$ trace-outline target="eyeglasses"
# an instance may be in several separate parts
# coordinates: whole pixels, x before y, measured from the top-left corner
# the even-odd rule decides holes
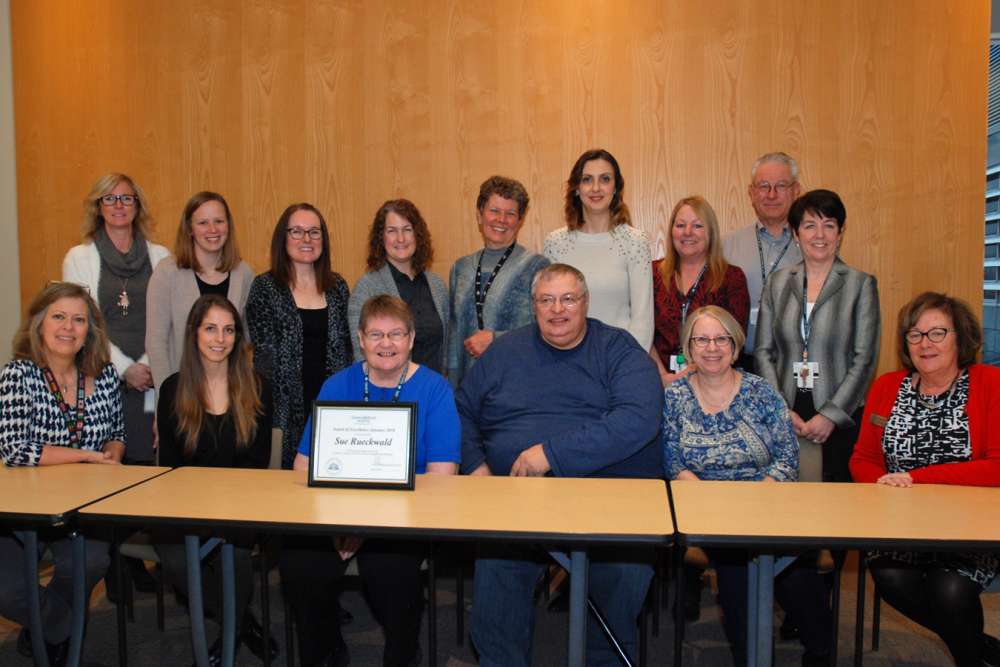
[[[113,206],[119,201],[123,206],[128,207],[134,206],[137,200],[137,196],[127,194],[121,195],[107,194],[100,197],[100,202],[104,205],[109,207]]]
[[[321,228],[316,227],[308,229],[300,228],[302,227],[289,227],[287,230],[288,235],[295,240],[301,240],[307,236],[312,240],[318,240],[322,238],[322,232]]]
[[[376,343],[380,342],[387,337],[391,342],[399,342],[410,336],[410,330],[397,329],[389,332],[385,332],[377,330],[363,332],[363,335],[369,342]]]
[[[753,185],[754,188],[759,195],[764,196],[768,195],[773,190],[776,194],[781,195],[785,194],[793,186],[794,182],[780,181],[776,183],[772,184],[766,181],[762,181]]]
[[[728,349],[733,344],[733,340],[731,336],[718,336],[714,337],[700,336],[693,336],[689,339],[692,346],[697,349],[706,349],[711,342],[719,349]]]
[[[534,299],[534,303],[543,310],[551,309],[557,301],[565,308],[571,310],[576,308],[584,299],[585,295],[565,294],[559,297],[551,295],[545,295]]]
[[[924,332],[915,329],[911,329],[904,335],[907,342],[913,345],[919,345],[925,336],[933,343],[938,343],[943,341],[946,337],[948,333],[955,330],[942,327],[936,327]]]

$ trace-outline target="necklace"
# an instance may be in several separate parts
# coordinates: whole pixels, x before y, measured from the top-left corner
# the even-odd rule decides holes
[[[916,400],[921,406],[929,410],[936,410],[949,401],[954,393],[958,381],[964,373],[960,370],[959,372],[951,382],[947,390],[940,393],[935,396],[928,396],[921,393],[919,389],[919,378],[916,387],[914,387],[916,394]]]
[[[696,385],[697,393],[697,397],[700,403],[704,403],[702,407],[717,411],[722,411],[728,408],[735,394],[733,385],[738,383],[738,379],[734,382],[735,373],[731,373],[729,377],[729,383],[724,392],[721,400],[712,401],[705,390],[697,373],[692,376],[694,383],[692,386]]]
[[[130,304],[130,299],[127,290],[128,277],[122,283],[121,293],[119,293],[116,305],[120,308],[122,317],[127,317]]]

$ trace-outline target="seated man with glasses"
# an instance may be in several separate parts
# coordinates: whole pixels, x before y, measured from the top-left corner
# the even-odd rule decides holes
[[[751,180],[747,191],[757,219],[755,223],[735,231],[723,238],[723,254],[729,263],[742,269],[746,277],[751,303],[749,323],[746,332],[745,354],[741,357],[740,365],[747,370],[752,370],[756,323],[763,288],[769,276],[778,269],[797,264],[802,261],[801,253],[789,229],[788,218],[792,202],[799,196],[800,188],[798,163],[783,151],[763,154],[754,164],[751,171]]]
[[[657,437],[663,400],[658,372],[649,356],[628,332],[588,318],[588,290],[583,273],[566,264],[553,264],[537,272],[532,283],[535,323],[515,330],[496,340],[467,374],[456,396],[462,427],[462,473],[477,475],[658,478],[662,476],[662,454]],[[483,667],[530,665],[534,585],[548,560],[542,549],[491,546],[482,548],[476,564],[472,636]],[[626,652],[634,653],[636,620],[652,575],[652,552],[616,547],[606,552],[591,551],[589,592]],[[610,644],[592,619],[588,627],[587,664],[620,664]]]

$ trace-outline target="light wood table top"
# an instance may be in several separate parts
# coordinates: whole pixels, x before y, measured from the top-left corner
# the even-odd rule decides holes
[[[66,464],[50,466],[24,467],[8,467],[0,465],[0,519],[29,520],[57,525],[64,520],[65,515],[87,504],[167,472],[169,468],[156,467],[92,464]]]
[[[707,481],[672,481],[670,488],[679,533],[686,544],[731,546],[747,545],[785,547],[819,546],[848,548],[904,546],[925,549],[985,548],[1000,545],[1000,513],[994,509],[1000,502],[1000,489],[943,485],[915,485],[908,489],[872,484],[715,482]]]
[[[415,491],[307,487],[306,472],[185,467],[84,508],[81,518],[97,521],[173,524],[180,526],[235,526],[291,532],[349,532],[368,535],[384,534],[466,538],[489,537],[583,543],[668,543],[674,534],[665,484],[657,480],[484,477],[417,475]]]

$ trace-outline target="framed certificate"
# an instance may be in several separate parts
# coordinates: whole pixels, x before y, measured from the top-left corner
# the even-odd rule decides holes
[[[313,410],[313,423],[308,486],[321,486],[414,489],[416,456],[416,403],[316,401]]]

